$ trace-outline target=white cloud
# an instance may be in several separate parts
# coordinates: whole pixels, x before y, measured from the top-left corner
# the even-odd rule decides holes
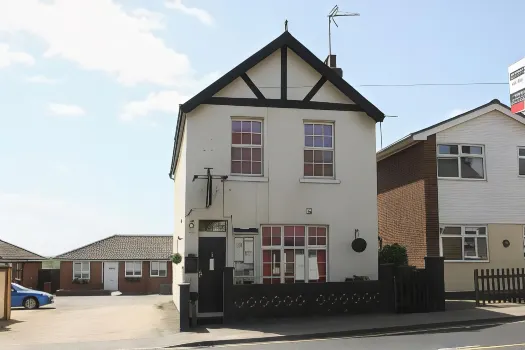
[[[56,79],[50,78],[46,76],[42,75],[35,75],[33,76],[27,77],[27,81],[32,83],[43,84],[48,84],[52,85],[58,83],[58,80]]]
[[[7,67],[13,64],[18,64],[33,65],[35,61],[33,57],[27,53],[16,51],[11,51],[8,45],[0,42],[0,69]],[[1,13],[0,16],[1,18]]]
[[[0,192],[0,230],[2,234],[2,239],[43,255],[56,255],[118,232],[125,232],[133,229],[132,224],[120,218],[111,217],[105,213],[93,208],[56,198],[32,194],[6,193]]]
[[[165,0],[165,7],[180,11],[184,13],[195,17],[203,23],[207,25],[212,25],[214,21],[212,16],[206,11],[198,8],[192,7],[188,7],[182,4],[182,0]]]
[[[125,121],[130,121],[135,119],[138,117],[144,117],[152,112],[177,113],[180,104],[184,103],[188,98],[187,96],[183,96],[176,91],[159,91],[161,92],[151,93],[143,100],[130,102],[125,105],[120,118]]]
[[[80,106],[67,104],[50,103],[48,107],[50,112],[55,115],[68,116],[81,116],[85,114],[85,111]]]
[[[163,28],[162,15],[143,9],[127,12],[119,5],[110,0],[93,0],[85,1],[55,0],[51,2],[44,2],[37,0],[18,0],[14,1],[0,1],[0,32],[14,33],[19,32],[28,33],[43,40],[47,47],[43,57],[50,58],[60,58],[74,62],[84,69],[102,71],[115,76],[120,83],[130,85],[144,82],[167,86],[171,86],[192,74],[188,57],[166,46],[162,40],[154,35],[153,31]],[[29,57],[23,56],[22,60],[30,62]]]
[[[181,83],[180,87],[191,94],[182,94],[178,91],[174,90],[168,90],[151,93],[144,99],[142,100],[131,101],[124,106],[120,119],[126,121],[134,120],[140,117],[144,117],[154,112],[172,113],[174,114],[178,113],[179,105],[187,101],[191,96],[193,94],[199,91],[214,81],[220,76],[218,72],[209,74],[200,79],[189,80]]]

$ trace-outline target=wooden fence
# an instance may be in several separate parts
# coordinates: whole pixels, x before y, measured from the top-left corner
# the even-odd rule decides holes
[[[476,301],[477,306],[483,305],[484,306],[488,303],[525,303],[525,268],[508,268],[504,269],[474,269],[474,278]]]

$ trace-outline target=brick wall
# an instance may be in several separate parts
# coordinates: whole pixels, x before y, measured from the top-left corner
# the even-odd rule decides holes
[[[23,266],[22,285],[25,287],[32,289],[37,289],[38,285],[38,272],[42,267],[42,262],[25,262]]]
[[[131,281],[125,277],[125,262],[119,262],[119,291],[125,294],[158,294],[160,291],[160,284],[172,284],[172,264],[167,262],[167,277],[150,277],[150,261],[142,261],[142,277],[136,281]]]
[[[425,141],[421,141],[406,149],[378,162],[378,206],[379,234],[383,240],[383,245],[387,244],[398,243],[406,246],[410,264],[420,267],[424,267],[424,256],[439,256],[439,226],[437,194],[436,153],[435,136],[431,136]]]
[[[122,261],[118,263],[118,290],[125,294],[159,294],[161,284],[172,284],[172,265],[169,261],[167,264],[168,271],[166,277],[150,277],[150,261],[142,261],[142,276],[136,281],[131,281],[125,278],[125,262]],[[72,283],[73,278],[72,261],[66,262],[62,261],[60,267],[60,289],[71,290],[100,290],[104,289],[103,278],[103,262],[95,261],[91,261],[90,266],[90,280],[88,284],[76,284]]]
[[[437,165],[436,152],[436,137],[435,134],[428,137],[424,144],[423,173],[425,180],[426,213],[426,232],[427,256],[440,256],[439,245],[439,218],[438,195]]]
[[[76,290],[80,289],[87,290],[98,290],[103,289],[102,274],[102,262],[94,261],[90,261],[90,279],[88,284],[77,284],[73,283],[73,262],[69,261],[62,261],[60,264],[60,289],[69,290]]]

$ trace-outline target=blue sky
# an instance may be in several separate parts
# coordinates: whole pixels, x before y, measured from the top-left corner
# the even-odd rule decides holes
[[[336,3],[310,0],[264,1],[218,0],[5,0],[0,8],[0,238],[45,255],[54,255],[115,233],[140,234],[173,234],[173,184],[168,176],[178,105],[280,34],[287,18],[291,33],[323,60],[328,53],[326,14]],[[398,116],[383,123],[383,144],[387,145],[408,133],[497,98],[508,104],[508,85],[445,87],[359,87],[365,84],[507,82],[507,66],[525,56],[525,48],[515,36],[522,32],[522,21],[512,19],[525,9],[524,1],[452,0],[356,0],[338,2],[341,10],[361,13],[361,17],[338,20],[339,28],[334,28],[332,45],[345,79],[386,114]]]

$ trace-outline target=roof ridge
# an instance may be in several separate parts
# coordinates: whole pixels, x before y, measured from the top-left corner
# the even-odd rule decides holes
[[[124,237],[173,237],[173,235],[165,234],[166,235],[162,234],[116,234],[113,236]]]
[[[49,259],[41,255],[28,250],[12,243],[0,239],[0,242],[2,242],[9,245],[22,250],[29,253],[37,256],[43,259],[44,260],[45,260]],[[0,255],[0,259],[2,258]]]

